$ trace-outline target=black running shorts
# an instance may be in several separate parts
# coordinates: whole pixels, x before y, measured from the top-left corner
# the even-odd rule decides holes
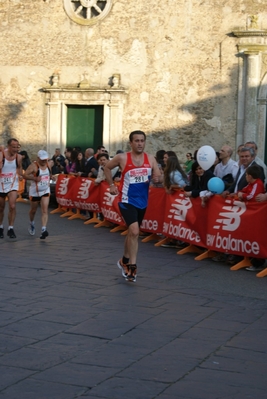
[[[129,226],[134,223],[138,221],[139,228],[142,223],[146,210],[146,208],[143,209],[137,208],[131,204],[125,203],[120,202],[118,205],[122,216],[127,226]]]

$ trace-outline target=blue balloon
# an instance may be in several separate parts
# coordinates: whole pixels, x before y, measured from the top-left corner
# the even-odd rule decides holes
[[[225,185],[223,181],[218,177],[212,177],[208,182],[208,187],[209,191],[210,191],[215,194],[220,194],[224,191],[225,187]]]

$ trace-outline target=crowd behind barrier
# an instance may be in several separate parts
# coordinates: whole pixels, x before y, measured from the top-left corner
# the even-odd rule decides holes
[[[150,186],[148,207],[141,227],[142,231],[156,235],[163,234],[165,237],[180,240],[198,248],[208,251],[217,251],[254,258],[267,258],[265,222],[267,215],[267,203],[243,202],[235,198],[229,197],[225,199],[218,195],[211,197],[204,209],[201,205],[201,198],[186,198],[182,190],[178,190],[171,194],[167,194],[163,188],[157,188]],[[104,220],[119,226],[125,226],[120,214],[118,204],[118,196],[110,195],[108,183],[103,182],[99,185],[94,184],[93,179],[76,177],[60,174],[56,186],[56,198],[60,207],[70,209],[84,210],[103,214]]]

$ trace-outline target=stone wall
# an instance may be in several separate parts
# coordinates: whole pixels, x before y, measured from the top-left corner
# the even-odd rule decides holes
[[[267,0],[165,0],[161,1],[149,0],[113,0],[111,10],[105,18],[92,26],[82,26],[72,21],[64,10],[63,0],[0,0],[0,30],[1,34],[0,55],[1,72],[0,87],[1,143],[13,136],[19,139],[23,148],[33,155],[40,147],[47,148],[47,115],[44,94],[41,89],[50,84],[53,72],[59,71],[61,84],[77,84],[82,78],[82,74],[87,70],[91,85],[105,87],[113,73],[120,73],[122,85],[128,89],[123,111],[123,148],[127,149],[128,133],[136,129],[144,130],[148,135],[147,150],[154,153],[159,149],[173,149],[183,159],[186,152],[193,151],[201,145],[210,144],[217,150],[226,142],[235,148],[237,111],[238,75],[237,38],[231,33],[236,29],[246,29],[249,15],[255,14],[259,16],[258,22],[261,29],[267,28],[266,11]]]

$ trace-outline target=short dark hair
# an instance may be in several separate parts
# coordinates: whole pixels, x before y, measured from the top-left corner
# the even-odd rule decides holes
[[[146,140],[146,135],[143,131],[137,130],[132,132],[131,132],[129,136],[129,141],[132,142],[133,140],[133,136],[136,135],[142,135],[144,136],[144,140]]]
[[[109,156],[108,153],[104,152],[105,153],[100,153],[97,155],[97,159],[98,161],[101,157],[105,157],[108,161],[109,160]]]
[[[251,175],[252,177],[252,178],[256,179],[260,178],[261,174],[261,171],[259,166],[257,165],[252,165],[250,166],[246,169],[246,173],[247,175]]]
[[[18,143],[19,143],[17,139],[13,138],[10,138],[7,143],[9,145],[11,145],[12,141],[14,141]]]

